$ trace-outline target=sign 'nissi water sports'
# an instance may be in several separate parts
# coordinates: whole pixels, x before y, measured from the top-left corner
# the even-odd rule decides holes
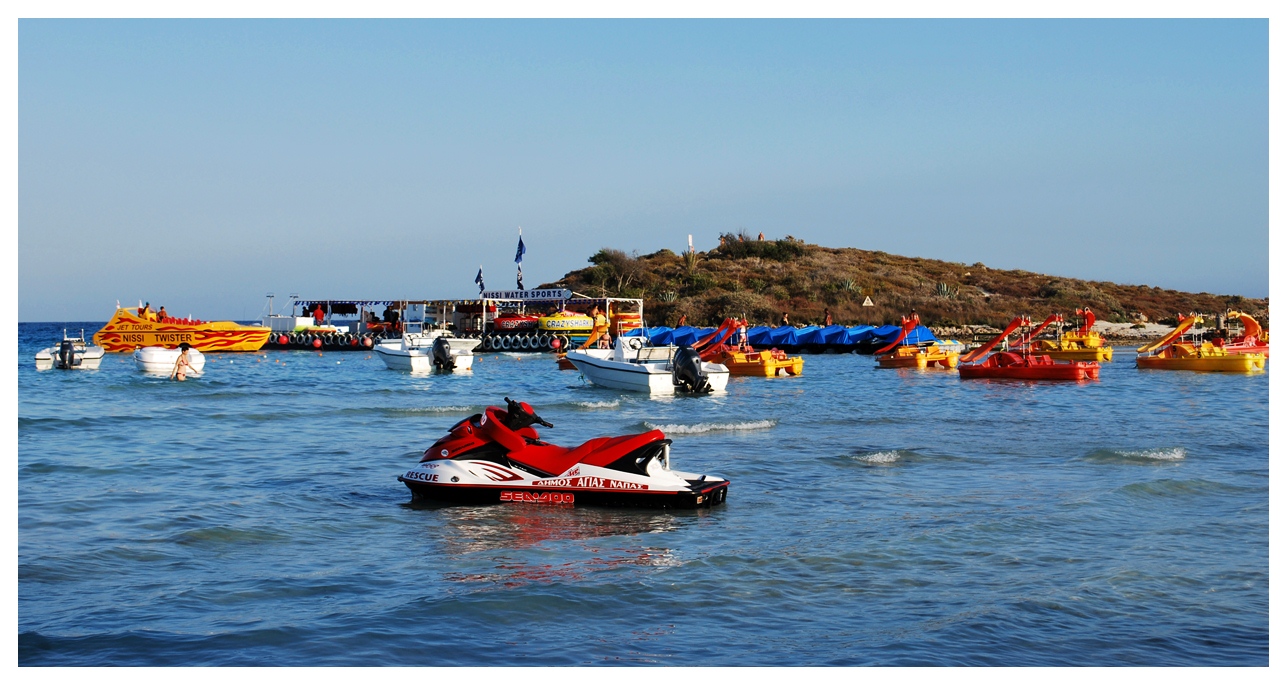
[[[538,289],[535,290],[484,291],[480,296],[485,299],[510,300],[564,300],[572,298],[572,291],[568,289]]]

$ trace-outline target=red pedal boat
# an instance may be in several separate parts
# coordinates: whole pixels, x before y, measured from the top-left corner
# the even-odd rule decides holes
[[[958,371],[962,379],[973,379],[986,378],[1032,380],[1066,380],[1077,381],[1098,379],[1100,367],[1097,362],[1075,361],[1059,362],[1046,355],[1032,353],[1028,347],[1023,347],[1017,352],[998,352],[982,358],[1020,326],[1031,326],[1031,320],[1023,315],[1015,318],[1003,332],[987,344],[961,357]],[[1050,317],[1042,325],[1022,337],[1021,344],[1029,341],[1044,328],[1058,319]]]

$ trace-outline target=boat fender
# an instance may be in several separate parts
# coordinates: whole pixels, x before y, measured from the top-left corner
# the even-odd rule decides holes
[[[277,341],[279,345],[286,345],[289,341],[288,336],[284,334],[279,335]]]
[[[367,336],[362,339],[362,345],[369,348],[373,346],[373,342],[371,337]]]
[[[313,338],[311,344],[314,349],[321,349],[323,345],[322,339],[318,338]]]
[[[500,341],[500,345],[501,349],[506,350],[511,349],[511,340],[510,336],[506,335],[507,336],[501,336]]]
[[[519,337],[518,341],[519,343],[519,348],[523,350],[529,350],[531,341],[529,337],[524,335],[524,336]]]
[[[564,335],[557,335],[557,340],[559,341],[561,349],[568,349],[569,342],[569,338]]]
[[[548,349],[550,341],[550,336],[546,334],[540,334],[538,338],[538,349]]]

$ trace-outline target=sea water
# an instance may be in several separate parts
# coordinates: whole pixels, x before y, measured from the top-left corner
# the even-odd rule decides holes
[[[98,371],[37,371],[31,356],[61,337],[62,325],[20,324],[18,352],[18,652],[21,665],[1268,665],[1268,376],[1137,370],[1126,347],[1094,383],[963,381],[953,372],[877,369],[868,355],[811,355],[800,378],[733,378],[723,395],[658,398],[593,387],[543,354],[484,354],[471,373],[417,376],[389,370],[369,352],[209,354],[204,376],[181,383],[139,373],[128,355],[108,354]],[[700,511],[619,510],[531,505],[415,506],[397,476],[456,421],[508,397],[528,401],[553,427],[542,438],[561,445],[657,428],[671,436],[673,467],[731,479],[727,504]]]

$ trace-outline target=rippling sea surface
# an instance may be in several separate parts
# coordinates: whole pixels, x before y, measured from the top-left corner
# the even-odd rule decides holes
[[[20,324],[18,365],[19,661],[20,665],[1268,665],[1268,376],[1136,370],[1126,348],[1093,384],[962,381],[952,372],[875,369],[871,356],[807,355],[802,378],[733,378],[725,395],[660,399],[584,385],[576,371],[558,371],[549,355],[486,354],[470,374],[417,376],[391,371],[367,352],[208,354],[205,377],[181,383],[141,374],[126,355],[107,355],[99,371],[36,371],[31,355],[61,337],[62,325]],[[535,505],[415,507],[397,476],[454,422],[507,396],[527,401],[556,426],[541,435],[557,445],[660,427],[672,439],[674,467],[731,479],[727,505],[694,512],[557,508]]]

